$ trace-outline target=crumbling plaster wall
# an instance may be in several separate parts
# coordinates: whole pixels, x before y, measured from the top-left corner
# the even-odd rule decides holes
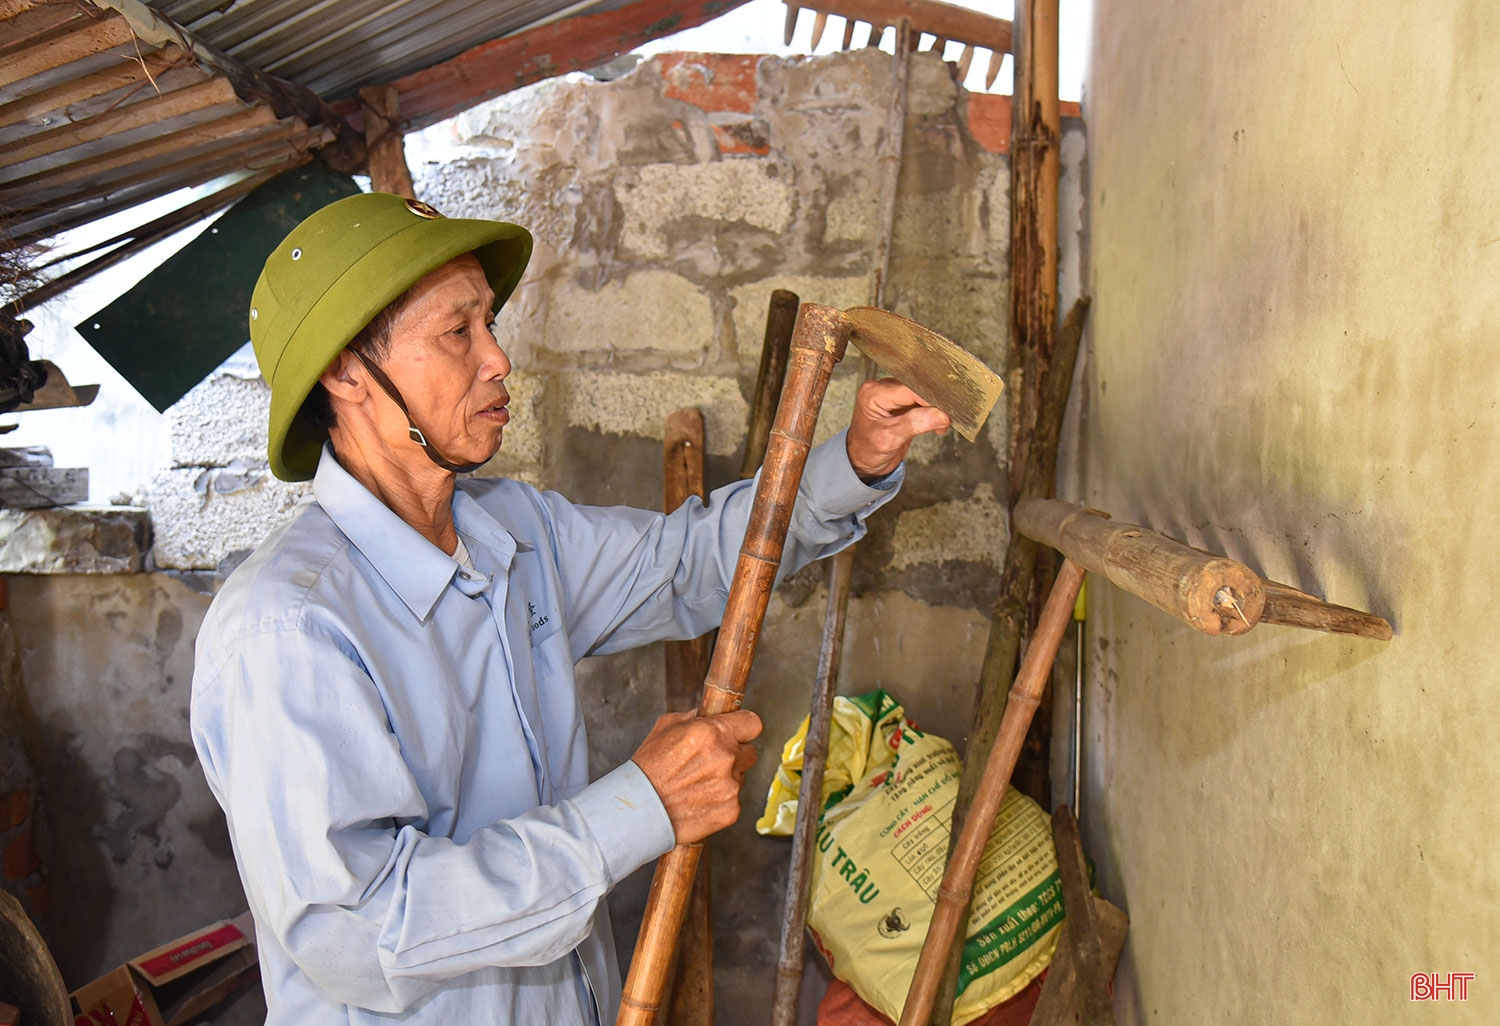
[[[889,99],[889,56],[870,50],[810,61],[664,54],[613,83],[573,75],[509,95],[407,140],[418,195],[450,215],[507,218],[530,226],[538,242],[531,269],[498,323],[512,362],[512,418],[501,453],[481,473],[510,475],[591,503],[661,504],[662,418],[678,406],[700,405],[707,416],[710,485],[729,481],[736,471],[771,290],[790,287],[806,301],[842,306],[865,303],[876,228],[878,158]],[[193,636],[214,581],[288,513],[305,489],[274,482],[264,465],[266,387],[243,352],[169,410],[173,460],[139,497],[153,511],[155,572],[125,582],[34,577],[15,588],[15,605],[32,602],[27,689],[58,689],[36,718],[57,761],[92,752],[78,773],[87,814],[122,826],[107,838],[76,822],[69,831],[122,914],[127,890],[180,895],[171,915],[198,921],[224,914],[233,866],[203,819],[206,795],[186,744],[186,683]],[[955,437],[916,444],[902,494],[876,518],[858,559],[841,687],[848,693],[885,686],[904,699],[927,728],[963,740],[1004,548],[1004,410],[973,446]],[[925,55],[915,58],[888,301],[961,342],[998,369],[1007,343],[1008,162],[1003,152],[1009,105],[1000,97],[971,97],[954,86],[942,64]],[[767,722],[761,765],[748,777],[742,822],[714,842],[719,1021],[729,1026],[766,1020],[788,845],[752,833],[781,743],[806,713],[825,603],[823,567],[793,577],[773,597],[749,698]],[[581,665],[597,771],[627,759],[660,709],[662,653],[659,645]],[[1077,291],[1083,135],[1073,122],[1065,138],[1065,292]],[[69,710],[116,677],[152,694],[126,719]],[[629,957],[650,871],[625,883],[613,898],[622,955]],[[835,379],[818,435],[828,437],[848,420],[857,368],[851,359]],[[123,751],[130,773],[173,781],[178,806],[150,811],[112,760]],[[76,959],[103,969],[140,946],[112,934]],[[205,904],[192,897],[187,866],[216,881]],[[129,615],[102,632],[91,628],[101,607]],[[163,649],[161,616],[178,616],[182,631]],[[123,645],[119,668],[86,663]],[[142,929],[173,931],[177,924],[144,917]],[[156,863],[163,844],[174,852],[170,866]],[[124,868],[110,869],[117,849],[128,853]]]
[[[1500,673],[1484,610],[1500,548],[1491,518],[1499,493],[1500,189],[1491,170],[1500,158],[1494,43],[1500,36],[1500,6],[1478,3],[1217,3],[1099,0],[1089,83],[1091,279],[1095,298],[1078,499],[1243,560],[1272,577],[1391,618],[1398,635],[1384,644],[1261,625],[1243,638],[1206,638],[1106,584],[1092,590],[1086,830],[1104,893],[1133,916],[1117,1004],[1121,1023],[1492,1023],[1500,1020],[1500,857],[1499,853],[1500,725],[1487,700]],[[1477,973],[1464,1001],[1412,1002],[1409,983],[1414,972]]]

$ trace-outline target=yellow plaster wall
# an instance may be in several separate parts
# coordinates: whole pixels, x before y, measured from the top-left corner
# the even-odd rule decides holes
[[[1491,1023],[1500,1021],[1500,653],[1491,626],[1500,560],[1500,415],[1500,3],[1266,0],[1254,4],[1097,0],[1085,115],[1090,137],[1090,286],[1095,298],[1079,464],[1063,470],[1089,504],[1244,560],[1270,576],[1392,618],[1399,634],[1387,645],[1265,626],[1238,640],[1205,637],[1098,581],[1091,598],[1084,819],[1104,892],[1129,910],[1133,923],[1116,999],[1121,1023],[1200,1024]],[[1407,989],[1413,971],[1475,972],[1467,1003],[1411,1003]]]

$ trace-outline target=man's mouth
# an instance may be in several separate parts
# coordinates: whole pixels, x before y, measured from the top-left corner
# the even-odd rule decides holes
[[[509,420],[508,408],[509,394],[504,394],[497,401],[481,410],[479,415],[488,419],[500,419],[502,423]]]

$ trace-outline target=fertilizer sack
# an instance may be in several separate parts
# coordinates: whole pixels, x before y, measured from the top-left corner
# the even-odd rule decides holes
[[[864,696],[835,698],[807,922],[834,975],[849,984],[863,1000],[894,1020],[899,1019],[930,922],[946,862],[962,763],[950,742],[921,732],[883,690]],[[953,1022],[962,1026],[1023,989],[1050,964],[1064,912],[1049,817],[1034,801],[1008,788],[974,882],[973,912],[966,941]],[[768,835],[791,835],[795,821],[807,720],[786,744],[757,832]]]

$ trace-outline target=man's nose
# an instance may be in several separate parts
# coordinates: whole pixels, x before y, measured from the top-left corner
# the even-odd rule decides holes
[[[493,329],[491,329],[491,337],[494,341],[491,349],[486,353],[482,369],[482,378],[486,380],[502,380],[508,376],[512,369],[512,365],[505,351],[493,334]]]

